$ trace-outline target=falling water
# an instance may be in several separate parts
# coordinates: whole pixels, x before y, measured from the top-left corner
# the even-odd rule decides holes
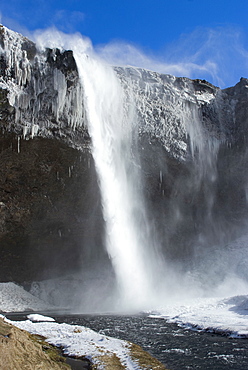
[[[138,171],[138,165],[135,161],[132,144],[135,139],[135,109],[127,103],[127,98],[113,70],[102,62],[90,52],[78,47],[74,49],[74,53],[84,90],[84,100],[89,132],[92,139],[92,149],[101,189],[103,215],[106,223],[106,247],[114,268],[118,285],[119,304],[123,307],[135,308],[144,307],[152,295],[152,272],[150,268],[152,264],[146,244],[149,243],[149,233],[143,204],[139,190],[141,186]]]
[[[142,195],[142,183],[139,168],[138,156],[136,150],[138,127],[135,109],[136,105],[135,96],[130,96],[132,92],[132,87],[126,91],[122,86],[113,69],[104,63],[95,55],[89,42],[81,38],[70,37],[67,43],[62,45],[73,50],[83,90],[84,106],[88,129],[92,142],[92,151],[98,176],[101,194],[103,216],[105,221],[106,247],[115,272],[117,283],[117,291],[114,299],[116,306],[110,309],[142,309],[154,307],[173,295],[180,295],[185,291],[184,287],[192,283],[187,281],[182,282],[182,276],[175,270],[173,265],[165,264],[161,257],[158,244],[151,232]],[[205,135],[201,126],[201,119],[196,104],[185,105],[181,108],[182,113],[181,121],[189,138],[192,155],[196,152],[199,157],[197,174],[193,179],[194,185],[197,190],[206,173],[212,177],[211,181],[215,181],[214,158],[218,147],[208,148]],[[212,192],[207,203],[210,219],[213,202]],[[171,216],[180,212],[175,199]],[[173,222],[170,232],[177,233],[177,222]],[[61,40],[56,39],[52,47],[61,45]],[[160,171],[160,182],[163,175]],[[170,225],[170,220],[165,221]]]

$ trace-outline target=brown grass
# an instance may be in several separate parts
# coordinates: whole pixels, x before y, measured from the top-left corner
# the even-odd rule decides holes
[[[144,351],[141,347],[135,344],[131,343],[130,344],[130,354],[133,361],[137,362],[142,370],[168,370],[162,363],[155,358],[151,356],[148,352]]]
[[[128,341],[129,352],[130,356],[133,362],[137,363],[142,370],[168,370],[162,363],[153,357],[147,352],[145,351],[139,346]],[[92,367],[93,370],[98,370],[98,364],[102,365],[107,370],[123,370],[127,368],[121,363],[119,358],[114,354],[109,352],[97,357],[97,362]]]
[[[44,341],[41,337],[32,335],[25,331],[6,323],[3,319],[0,318],[0,370],[49,370],[47,369],[56,370],[68,370],[72,368],[65,363],[65,359],[59,355],[58,350]]]
[[[109,353],[110,354],[105,354],[97,357],[97,362],[107,370],[123,370],[127,369],[121,364],[120,360],[115,354]],[[97,370],[99,365],[95,364],[92,367],[93,370]]]

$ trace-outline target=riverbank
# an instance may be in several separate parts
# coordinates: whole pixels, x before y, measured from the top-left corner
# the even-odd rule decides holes
[[[37,369],[42,370],[52,369],[57,370],[68,370],[72,368],[68,365],[67,365],[64,357],[60,355],[57,349],[47,343],[40,337],[32,335],[26,331],[22,330],[7,322],[2,318],[0,318],[0,370],[21,370],[25,369],[29,370],[33,370]]]
[[[59,347],[65,355],[75,358],[90,360],[92,370],[104,369],[109,370],[166,370],[165,366],[136,344],[101,335],[87,328],[78,326],[48,322],[33,322],[29,320],[12,322],[4,318],[0,318],[0,370],[21,370],[24,368],[30,370],[47,370],[51,369],[60,370],[67,370],[73,368],[66,364],[66,359],[59,352],[56,347]],[[27,328],[27,331],[16,327]],[[30,318],[34,317],[38,315],[30,315]],[[44,316],[42,320],[47,320]],[[82,362],[82,369],[86,369],[84,368]]]

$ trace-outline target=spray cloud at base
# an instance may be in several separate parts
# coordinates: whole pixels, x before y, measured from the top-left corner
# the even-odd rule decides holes
[[[132,107],[126,104],[127,97],[124,93],[114,73],[110,68],[91,56],[80,53],[76,50],[74,51],[80,76],[83,82],[89,131],[92,139],[92,149],[100,184],[102,200],[103,216],[106,223],[106,248],[112,262],[116,276],[122,306],[127,303],[142,306],[152,294],[152,271],[148,271],[153,264],[150,250],[145,247],[145,243],[149,243],[147,229],[147,221],[137,185],[139,181],[138,173],[132,151],[132,141],[135,141],[135,117]],[[149,260],[151,265],[147,266],[146,260]]]

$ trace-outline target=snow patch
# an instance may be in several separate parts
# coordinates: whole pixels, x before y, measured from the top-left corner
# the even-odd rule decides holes
[[[189,301],[181,304],[164,307],[157,312],[150,313],[150,317],[163,318],[172,323],[176,323],[185,328],[223,334],[231,337],[242,338],[248,338],[248,295],[242,295],[222,299],[218,298],[203,298]]]
[[[84,356],[92,361],[94,364],[99,365],[99,370],[102,363],[101,356],[110,356],[114,354],[118,357],[122,365],[129,370],[139,370],[140,368],[138,364],[130,357],[130,345],[127,341],[123,341],[94,332],[94,331],[83,326],[53,323],[44,322],[34,323],[29,320],[23,321],[14,321],[6,320],[16,326],[33,334],[44,336],[49,343],[62,348],[65,355],[73,357],[79,357]]]
[[[35,322],[54,322],[55,320],[51,317],[46,316],[38,314],[31,314],[27,315],[27,317],[30,321]]]
[[[6,283],[0,283],[0,311],[5,312],[13,312],[30,311],[45,310],[50,309],[55,307],[50,305],[37,298],[31,294],[24,290],[24,288],[15,284],[11,282]]]

